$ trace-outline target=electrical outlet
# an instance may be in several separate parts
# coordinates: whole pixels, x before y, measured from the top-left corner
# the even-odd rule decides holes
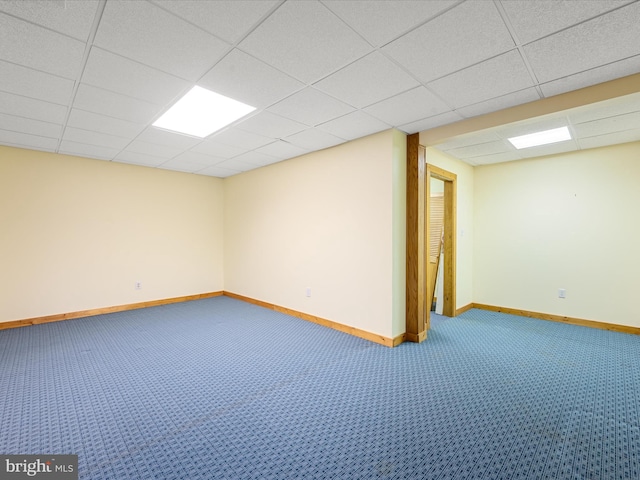
[[[140,281],[136,281],[135,284],[135,288],[136,290],[140,290],[142,287],[142,285]]]
[[[558,290],[558,298],[565,299],[566,297],[566,290],[561,288],[561,289]]]

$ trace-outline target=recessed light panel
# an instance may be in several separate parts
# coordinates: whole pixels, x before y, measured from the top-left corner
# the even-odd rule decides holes
[[[170,108],[155,122],[153,126],[175,132],[203,138],[221,129],[255,110],[256,108],[195,85],[191,90]]]
[[[543,145],[569,140],[572,138],[567,127],[561,127],[554,129],[548,130],[520,136],[514,137],[508,139],[516,149],[520,149]]]

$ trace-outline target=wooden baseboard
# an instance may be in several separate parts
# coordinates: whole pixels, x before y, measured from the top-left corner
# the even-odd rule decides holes
[[[349,334],[376,343],[389,347],[394,347],[405,341],[405,335],[402,334],[394,338],[389,338],[363,330],[302,312],[294,310],[234,293],[225,291],[224,295],[229,297],[247,302],[305,320]]]
[[[455,316],[457,316],[473,308],[474,303],[470,303],[470,304],[464,306],[457,309],[455,313]]]
[[[0,330],[27,326],[58,321],[67,320],[104,314],[137,309],[202,299],[224,295],[222,291],[217,292],[213,292],[170,298],[136,303],[116,306],[99,308],[60,314],[25,319],[5,322],[0,322]]]
[[[640,327],[636,327],[609,323],[564,316],[504,307],[476,303],[472,303],[474,309],[475,308],[526,317],[576,325],[630,334],[640,335]]]

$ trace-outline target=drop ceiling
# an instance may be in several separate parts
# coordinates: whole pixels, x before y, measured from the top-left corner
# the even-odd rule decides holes
[[[0,4],[0,144],[220,177],[226,177],[394,127],[408,133],[423,131],[640,72],[640,1],[454,0],[405,1],[293,0],[204,1],[200,0],[3,0]],[[253,114],[202,140],[156,129],[150,125],[195,84],[257,107]],[[552,122],[568,121],[575,136],[571,148],[590,148],[602,144],[638,140],[639,100],[635,97],[543,119]],[[503,137],[520,124],[449,141],[438,147],[475,165],[524,158],[503,150]]]

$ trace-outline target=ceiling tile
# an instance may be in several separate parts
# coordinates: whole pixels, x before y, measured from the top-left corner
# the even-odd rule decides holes
[[[297,122],[266,111],[264,111],[236,125],[239,129],[266,136],[276,139],[282,138],[309,128],[305,125]]]
[[[277,11],[270,16],[239,45],[241,49],[306,83],[314,82],[371,51],[371,47],[365,41],[320,3],[307,1],[285,2]]]
[[[183,159],[178,158],[174,158],[163,163],[159,165],[159,168],[190,173],[212,166],[211,164],[203,164],[198,162],[194,162]]]
[[[118,153],[120,149],[111,148],[103,146],[91,145],[64,140],[60,143],[59,153],[85,157],[107,160],[113,159]]]
[[[256,165],[243,162],[239,160],[234,159],[230,159],[220,163],[211,168],[218,168],[223,169],[240,172],[251,170],[256,168]]]
[[[32,24],[0,13],[0,59],[59,76],[75,80],[79,74],[85,48],[84,43],[41,27]]]
[[[0,144],[23,147],[25,148],[39,150],[53,151],[57,148],[58,140],[53,138],[44,137],[17,132],[15,132],[0,130]]]
[[[90,130],[115,136],[133,139],[145,128],[145,125],[135,123],[82,110],[74,109],[71,110],[67,124],[67,126]]]
[[[368,107],[363,110],[368,113],[390,125],[397,126],[402,125],[443,113],[451,109],[436,96],[424,87],[421,86]]]
[[[265,145],[274,141],[274,139],[235,128],[228,128],[219,133],[212,135],[209,139],[215,142],[246,149],[254,149]]]
[[[292,135],[285,138],[286,141],[301,148],[313,151],[331,147],[345,142],[345,140],[336,136],[316,128],[312,128]]]
[[[436,145],[437,148],[442,151],[448,152],[454,149],[477,144],[494,142],[502,139],[495,131],[482,131],[460,136],[442,143]]]
[[[191,151],[186,151],[174,157],[171,161],[183,161],[195,164],[199,164],[203,166],[211,166],[221,162],[225,160],[224,158],[221,158]]]
[[[566,114],[573,124],[583,123],[601,119],[625,114],[640,111],[640,93],[636,93],[605,101],[583,106],[571,110]]]
[[[457,109],[458,112],[465,117],[471,117],[493,112],[514,106],[538,100],[541,98],[536,88],[530,87],[522,90],[510,93]]]
[[[315,87],[345,102],[358,108],[362,108],[418,86],[419,82],[380,53],[374,52],[316,83]]]
[[[213,167],[208,167],[197,172],[197,174],[211,176],[220,178],[224,178],[235,175],[242,172],[238,170],[228,168],[224,168],[217,166],[211,166]]]
[[[351,140],[389,129],[389,125],[361,111],[356,111],[341,117],[330,121],[318,126],[318,128],[334,135],[343,138],[347,140]]]
[[[102,146],[120,150],[126,147],[131,141],[130,139],[106,134],[73,127],[67,127],[65,130],[63,139],[69,141],[90,145]]]
[[[135,140],[127,146],[126,151],[148,155],[156,157],[161,157],[166,159],[174,157],[183,152],[182,149],[168,146],[145,142],[139,140]]]
[[[578,145],[573,139],[568,141],[560,142],[552,144],[522,149],[517,152],[524,158],[531,158],[540,157],[548,155],[556,155],[558,154],[578,150]]]
[[[341,0],[325,0],[324,4],[340,17],[355,30],[374,46],[381,46],[454,5],[458,0],[441,1],[437,0],[424,1],[406,0],[388,0],[384,1],[356,0],[347,1]]]
[[[213,34],[230,43],[234,43],[244,35],[273,8],[280,2],[276,0],[219,0],[213,1],[191,0],[152,0],[159,6]]]
[[[69,102],[71,95],[74,83],[73,81],[10,63],[6,62],[0,61],[0,90],[6,92],[46,101],[50,103],[65,105]]]
[[[235,49],[218,63],[199,81],[198,85],[258,108],[264,108],[304,87],[301,82],[239,50]]]
[[[567,117],[561,114],[557,114],[546,117],[540,117],[514,123],[504,126],[496,128],[495,131],[501,138],[507,139],[513,137],[537,132],[567,126],[569,123]]]
[[[203,139],[175,133],[150,126],[141,133],[136,139],[142,141],[155,144],[172,147],[179,149],[188,149],[202,142]]]
[[[432,82],[427,86],[455,108],[459,108],[484,101],[533,86],[533,81],[518,51],[513,50]],[[481,83],[476,79],[482,79]],[[473,88],[468,87],[473,84]]]
[[[28,118],[4,114],[0,114],[0,129],[8,131],[19,132],[34,135],[59,139],[62,132],[62,128],[60,124],[45,122]]]
[[[166,105],[187,91],[194,84],[160,71],[95,47],[91,51],[82,78],[83,83],[159,105]]]
[[[515,45],[511,36],[493,2],[485,1],[473,1],[463,3],[450,10],[384,47],[384,52],[422,80],[428,82],[512,49]]]
[[[81,83],[76,94],[73,106],[75,108],[140,124],[148,124],[158,116],[161,110],[161,106],[156,105],[129,97],[84,84]]]
[[[256,152],[271,156],[280,159],[286,159],[303,155],[309,151],[282,140],[279,140],[275,142],[259,148],[255,150]]]
[[[539,81],[543,83],[639,54],[640,50],[640,38],[637,27],[640,23],[640,3],[636,2],[630,5],[537,41],[524,47],[525,51],[533,70]]]
[[[274,105],[268,109],[271,112],[279,115],[305,124],[310,126],[314,126],[354,111],[354,108],[319,91],[311,87],[308,87],[292,95]]]
[[[267,154],[256,151],[252,151],[238,156],[233,159],[246,164],[251,164],[257,166],[263,166],[271,164],[279,161],[282,159]]]
[[[522,158],[517,151],[511,151],[509,152],[500,153],[489,155],[484,155],[473,157],[472,160],[476,165],[485,165],[517,160]]]
[[[447,153],[461,159],[465,159],[482,156],[506,153],[515,151],[514,147],[509,147],[504,139],[492,142],[476,144],[447,150]]]
[[[146,2],[134,1],[116,1],[110,0],[106,5],[95,39],[95,45],[184,79],[195,81],[203,75],[229,48],[228,44],[156,6]]]
[[[166,162],[168,158],[158,157],[146,154],[129,151],[121,151],[114,159],[114,161],[131,164],[152,167],[156,167]]]
[[[415,133],[448,124],[463,120],[463,117],[454,111],[450,111],[444,113],[401,125],[398,128],[403,131],[410,134]]]
[[[0,11],[2,11],[83,41],[87,40],[95,17],[99,1],[95,0],[72,1],[64,0],[3,0],[0,4]]]
[[[246,152],[246,149],[223,144],[213,140],[208,140],[202,142],[194,147],[193,147],[192,151],[199,153],[205,154],[224,159],[231,158]]]
[[[541,84],[540,87],[545,97],[549,97],[615,79],[634,74],[640,71],[640,54],[632,57],[588,70],[549,82]]]
[[[63,106],[14,94],[2,92],[0,90],[0,113],[25,117],[52,123],[62,124],[66,115],[67,108]]]
[[[573,128],[578,138],[583,138],[601,135],[628,130],[636,129],[640,124],[640,112],[636,111],[631,113],[609,117],[598,120],[591,121],[583,123],[575,124]]]
[[[547,0],[507,0],[501,2],[508,16],[517,36],[518,41],[525,44],[579,23],[630,2],[632,0],[575,0],[569,1]]]
[[[640,128],[634,128],[634,129],[611,133],[603,135],[594,136],[576,140],[582,149],[594,148],[616,144],[640,141]]]

